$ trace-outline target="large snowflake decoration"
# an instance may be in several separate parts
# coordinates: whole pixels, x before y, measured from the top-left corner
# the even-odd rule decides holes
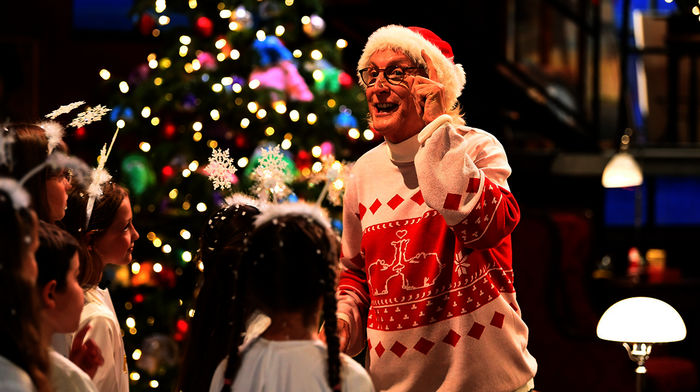
[[[72,127],[79,128],[91,123],[101,120],[102,117],[111,110],[103,105],[98,105],[88,109],[80,113],[67,126]]]
[[[214,148],[211,155],[208,160],[209,163],[206,169],[209,175],[209,179],[213,182],[213,186],[214,190],[221,188],[222,189],[227,189],[231,188],[231,183],[233,182],[235,173],[237,170],[234,165],[233,160],[229,155],[229,150],[227,149],[223,151],[217,148]]]
[[[253,190],[261,200],[267,200],[271,195],[274,201],[278,201],[289,195],[291,190],[286,183],[290,180],[290,176],[286,170],[288,164],[284,159],[284,157],[280,150],[280,145],[273,147],[263,148],[257,166],[251,176],[255,183]]]
[[[90,219],[95,201],[102,196],[102,187],[106,182],[110,181],[112,177],[105,168],[106,163],[108,159],[120,130],[121,128],[117,127],[108,148],[105,143],[102,148],[99,155],[97,168],[93,170],[91,182],[87,190],[89,196],[87,206],[85,228],[89,226]],[[111,109],[107,109],[108,112]]]
[[[316,184],[324,182],[324,186],[317,200],[317,204],[320,204],[325,196],[333,205],[338,206],[342,205],[342,199],[345,189],[346,180],[352,165],[335,160],[334,154],[327,154],[320,158],[322,165],[320,170],[312,174],[309,178],[310,184]]]
[[[86,101],[78,101],[69,104],[60,106],[59,108],[46,115],[45,117],[50,119],[54,119],[59,116],[70,112],[76,108],[86,103],[84,102]]]

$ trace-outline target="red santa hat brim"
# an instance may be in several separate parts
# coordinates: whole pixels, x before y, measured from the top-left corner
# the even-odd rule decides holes
[[[454,63],[451,46],[431,31],[420,27],[406,27],[399,25],[389,25],[380,28],[370,35],[358,63],[358,78],[360,69],[370,66],[370,58],[375,52],[386,49],[390,49],[403,52],[417,64],[426,68],[426,64],[421,55],[421,50],[425,50],[436,68],[438,81],[445,87],[445,97],[450,108],[454,107],[457,103],[457,99],[461,94],[466,82],[466,76],[462,65]],[[360,77],[360,85],[366,88]]]

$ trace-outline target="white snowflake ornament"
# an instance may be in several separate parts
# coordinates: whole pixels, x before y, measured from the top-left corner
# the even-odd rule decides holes
[[[257,166],[251,176],[255,183],[253,191],[258,194],[260,199],[267,200],[270,195],[276,200],[280,200],[289,195],[292,191],[286,183],[290,180],[289,175],[286,170],[287,164],[280,150],[280,145],[273,147],[263,148]]]
[[[97,105],[97,106],[89,108],[83,112],[79,113],[76,118],[74,118],[68,126],[71,127],[79,128],[91,123],[101,120],[102,117],[111,110],[103,105]]]
[[[229,149],[223,150],[214,147],[212,154],[209,158],[209,164],[207,167],[209,178],[212,181],[214,190],[219,189],[229,189],[234,178],[234,176],[237,170],[234,165],[233,160],[229,155]]]
[[[54,119],[59,116],[70,112],[76,108],[86,103],[84,102],[86,101],[78,101],[69,104],[60,106],[59,108],[46,115],[45,117],[50,119]]]

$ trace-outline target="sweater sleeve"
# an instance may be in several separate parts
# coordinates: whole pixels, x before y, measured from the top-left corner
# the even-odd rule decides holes
[[[426,204],[440,213],[466,249],[486,249],[494,247],[509,236],[519,221],[520,216],[518,204],[508,188],[507,179],[511,172],[503,147],[492,135],[479,130],[464,128],[457,128],[449,122],[442,122],[427,139],[419,136],[419,140],[424,140],[414,158],[419,185]]]
[[[124,365],[125,358],[118,358],[115,339],[119,336],[119,327],[115,325],[112,319],[106,316],[100,315],[96,315],[86,321],[91,327],[84,339],[93,339],[101,351],[104,360],[104,364],[98,368],[93,378],[93,382],[98,390],[103,392],[107,391],[118,392],[118,380],[121,370]]]
[[[364,347],[366,340],[365,333],[366,318],[369,306],[369,295],[364,263],[365,259],[361,249],[362,231],[356,185],[352,177],[348,182],[343,205],[343,229],[341,245],[341,256],[340,260],[341,270],[337,292],[338,306],[338,318],[348,322],[350,329],[350,335],[347,352],[352,356],[359,354]]]

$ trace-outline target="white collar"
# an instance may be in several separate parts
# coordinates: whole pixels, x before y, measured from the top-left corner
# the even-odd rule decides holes
[[[388,148],[389,156],[392,161],[399,162],[412,162],[421,144],[418,141],[418,133],[411,137],[401,142],[397,143],[392,143],[387,140],[386,143]]]
[[[424,127],[420,132],[405,140],[398,143],[386,142],[388,149],[390,159],[395,162],[412,162],[419,148],[432,134],[436,130],[445,123],[451,121],[451,115],[443,114]]]

